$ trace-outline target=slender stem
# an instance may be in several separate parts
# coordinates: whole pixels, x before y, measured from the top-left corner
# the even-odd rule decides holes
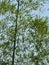
[[[14,65],[14,61],[15,55],[15,50],[16,40],[17,28],[17,22],[18,18],[19,8],[19,0],[18,1],[18,5],[16,17],[15,23],[16,21],[15,29],[14,40],[13,52],[12,61],[12,65]]]

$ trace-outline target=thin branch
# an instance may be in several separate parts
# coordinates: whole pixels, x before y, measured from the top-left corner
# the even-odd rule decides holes
[[[19,0],[18,1],[18,5],[16,17],[15,23],[16,21],[15,29],[14,40],[13,52],[12,61],[12,65],[14,65],[14,61],[15,55],[15,50],[16,40],[17,28],[17,22],[18,18],[19,8]]]

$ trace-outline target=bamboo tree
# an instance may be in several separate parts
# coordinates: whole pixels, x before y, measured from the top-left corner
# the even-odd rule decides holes
[[[17,1],[18,3],[18,5],[16,17],[15,23],[16,21],[15,28],[14,40],[13,52],[12,61],[12,65],[14,65],[14,61],[15,55],[15,50],[16,40],[17,28],[17,23],[19,10],[19,0]]]

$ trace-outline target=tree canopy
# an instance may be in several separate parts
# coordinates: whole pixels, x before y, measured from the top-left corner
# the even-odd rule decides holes
[[[39,0],[41,1],[37,0],[0,0],[0,65],[48,65],[49,63],[49,27],[48,23],[49,25],[49,21],[48,17],[42,17],[39,15],[32,14],[33,12],[34,11],[38,11],[36,10],[40,9],[41,6],[43,6],[43,4],[41,4],[41,2],[45,4],[46,2],[46,0]]]

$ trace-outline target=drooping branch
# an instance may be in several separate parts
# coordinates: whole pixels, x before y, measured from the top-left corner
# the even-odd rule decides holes
[[[14,40],[13,52],[12,61],[12,65],[14,65],[14,61],[15,55],[15,49],[16,41],[17,29],[17,23],[19,10],[19,0],[17,1],[18,3],[18,5],[16,17],[15,23],[16,21],[15,28]]]

